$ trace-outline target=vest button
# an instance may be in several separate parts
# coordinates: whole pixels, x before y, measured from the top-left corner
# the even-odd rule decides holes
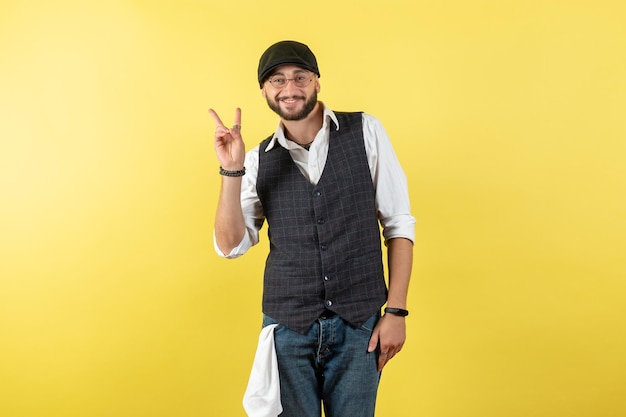
[[[320,248],[320,250],[324,251],[328,250],[328,246],[326,245],[321,245]]]
[[[327,275],[325,276],[324,277],[324,281],[330,281],[331,279],[331,277]]]
[[[317,220],[317,224],[319,224],[320,225],[325,223],[325,219],[323,218],[318,218]]]
[[[314,193],[313,193],[315,197],[319,197],[323,194],[319,191],[314,191]]]
[[[331,307],[333,304],[331,300],[326,300],[325,304],[326,306],[327,307]]]

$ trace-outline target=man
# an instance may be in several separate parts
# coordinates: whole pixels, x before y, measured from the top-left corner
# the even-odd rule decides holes
[[[270,251],[265,267],[263,300],[264,326],[275,324],[274,341],[279,370],[282,417],[320,417],[322,403],[327,417],[373,417],[381,369],[401,350],[405,340],[406,301],[411,270],[415,220],[411,215],[406,179],[382,125],[372,116],[360,113],[335,113],[318,100],[320,71],[315,56],[305,44],[284,40],[271,46],[261,56],[257,73],[261,92],[271,109],[281,117],[276,132],[246,154],[241,134],[241,109],[236,110],[233,128],[227,128],[215,112],[209,111],[216,124],[215,147],[223,180],[216,216],[214,241],[217,253],[228,258],[238,257],[259,241],[259,229],[267,220]],[[388,247],[389,289],[384,282],[379,221]],[[385,303],[387,307],[382,318],[379,311]]]

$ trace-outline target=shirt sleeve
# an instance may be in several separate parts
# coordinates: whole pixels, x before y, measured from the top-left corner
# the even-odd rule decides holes
[[[224,254],[217,245],[215,238],[215,231],[213,236],[214,244],[214,249],[219,256],[225,258],[236,258],[241,256],[259,242],[259,232],[263,224],[265,219],[260,201],[257,194],[256,185],[258,171],[259,149],[258,145],[247,153],[244,164],[246,168],[246,173],[242,178],[241,203],[243,215],[246,227],[246,231],[242,240],[230,253]]]
[[[371,115],[363,114],[363,129],[366,151],[373,182],[376,192],[375,197],[379,220],[383,228],[383,235],[386,245],[389,239],[402,237],[415,242],[415,219],[411,214],[407,178],[398,160],[389,138],[380,121]]]

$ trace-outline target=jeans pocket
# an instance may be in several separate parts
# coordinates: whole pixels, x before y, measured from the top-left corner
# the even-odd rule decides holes
[[[360,330],[364,331],[368,333],[371,333],[376,325],[380,317],[380,312],[378,312],[373,315],[365,322],[360,326]]]

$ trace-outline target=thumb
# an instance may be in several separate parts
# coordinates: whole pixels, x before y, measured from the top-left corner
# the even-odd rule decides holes
[[[379,341],[379,331],[378,327],[376,327],[373,332],[368,345],[368,352],[370,352],[370,353],[375,351],[378,345]]]

